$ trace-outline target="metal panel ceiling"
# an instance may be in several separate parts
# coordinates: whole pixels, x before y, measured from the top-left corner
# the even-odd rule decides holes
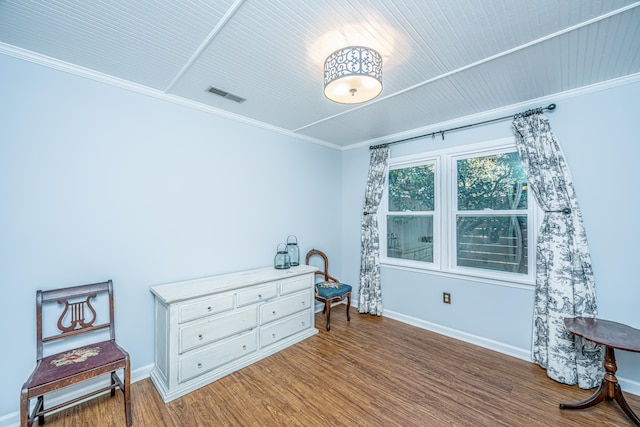
[[[93,2],[76,0],[2,0],[0,6],[0,52],[30,59],[36,57],[60,68],[83,72],[96,79],[105,75],[196,104],[192,105],[341,146],[384,139],[407,131],[514,105],[530,100],[610,80],[640,73],[640,3],[627,0],[538,0],[428,0],[314,0],[306,1],[218,0],[214,2],[191,0],[172,2],[162,0]],[[332,103],[323,96],[322,68],[324,59],[333,51],[348,45],[368,45],[383,55],[383,93],[370,103],[350,106]],[[210,85],[248,100],[239,104],[205,91]]]

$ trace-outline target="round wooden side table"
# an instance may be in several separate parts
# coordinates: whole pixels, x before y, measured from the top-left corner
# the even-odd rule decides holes
[[[590,341],[606,347],[604,366],[606,373],[597,391],[590,397],[582,401],[574,403],[560,403],[560,409],[582,409],[596,405],[604,400],[615,400],[626,414],[636,425],[640,426],[640,420],[627,403],[623,395],[621,388],[615,375],[617,368],[614,353],[614,349],[636,352],[640,352],[640,330],[618,323],[606,320],[591,318],[578,317],[564,319],[567,330],[577,336],[581,336]]]

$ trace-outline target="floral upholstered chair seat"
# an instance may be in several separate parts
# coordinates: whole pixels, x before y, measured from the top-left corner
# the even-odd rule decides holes
[[[352,290],[352,286],[350,285],[332,281],[324,281],[316,284],[317,295],[325,299],[330,299],[342,296],[349,292],[349,294]]]
[[[83,347],[48,356],[42,359],[36,368],[33,375],[30,380],[29,387],[35,387],[65,378],[70,378],[81,373],[93,370],[102,366],[116,362],[125,358],[125,354],[116,343],[109,341],[104,341]]]

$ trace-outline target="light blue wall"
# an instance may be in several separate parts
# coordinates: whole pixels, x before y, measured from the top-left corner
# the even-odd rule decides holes
[[[559,101],[557,111],[546,113],[568,160],[582,211],[591,251],[597,289],[600,317],[640,328],[640,281],[638,277],[637,243],[640,238],[637,215],[640,210],[640,192],[634,178],[638,173],[640,154],[640,83],[630,83],[614,88],[572,97],[566,95]],[[457,336],[469,334],[476,340],[529,354],[531,347],[532,290],[512,288],[424,273],[418,273],[383,267],[381,273],[384,308],[395,316],[411,318],[420,323],[451,331]],[[357,285],[360,247],[359,223],[369,159],[368,147],[344,151],[342,160],[343,176],[343,277]],[[410,142],[392,146],[392,157],[451,146],[474,143],[513,136],[509,120],[493,124],[446,134],[444,142],[439,138]],[[617,351],[619,375],[636,394],[640,394],[640,354]],[[442,291],[452,292],[452,305],[442,304]]]
[[[314,246],[329,253],[332,274],[354,285],[356,302],[360,256],[360,218],[369,157],[368,147],[341,152],[279,134],[2,55],[0,59],[0,285],[6,301],[0,313],[0,362],[5,368],[0,394],[0,416],[17,411],[20,387],[34,366],[34,299],[36,290],[113,279],[116,290],[118,340],[130,351],[134,370],[153,363],[153,318],[150,285],[270,265],[278,243],[296,233],[303,254]],[[638,160],[640,82],[558,102],[558,109],[548,116],[571,165],[592,251],[601,317],[640,327],[640,287],[635,273],[637,229],[638,191],[631,177]],[[383,293],[386,310],[527,351],[530,347],[532,291],[384,268]],[[393,157],[435,147],[465,144],[512,136],[508,122],[447,134],[445,141],[415,142],[393,146]],[[619,375],[640,384],[640,355],[617,352]],[[446,306],[440,301],[443,289],[453,293],[453,304]]]
[[[0,54],[0,284],[4,298],[0,315],[0,365],[4,367],[0,392],[0,416],[17,411],[21,386],[35,365],[35,291],[113,279],[115,288],[117,339],[131,354],[133,370],[153,363],[153,298],[149,291],[150,285],[272,265],[277,244],[295,233],[303,253],[315,246],[329,253],[336,268],[340,268],[340,219],[341,152],[182,106],[9,57]]]

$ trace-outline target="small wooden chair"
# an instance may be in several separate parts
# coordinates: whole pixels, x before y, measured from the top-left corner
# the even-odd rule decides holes
[[[130,399],[130,361],[128,353],[115,342],[113,285],[111,280],[105,282],[45,291],[39,290],[36,295],[36,324],[37,354],[36,367],[22,388],[20,400],[20,427],[30,427],[37,416],[40,425],[44,424],[44,415],[48,413],[78,402],[87,398],[110,390],[111,396],[115,396],[115,389],[119,388],[123,392],[126,423],[129,427],[132,423]],[[47,409],[44,408],[44,395],[106,374],[110,375],[111,385]],[[94,306],[98,295],[108,299],[109,312],[107,323],[94,324],[99,317]],[[43,310],[46,318],[54,318],[52,310],[62,311],[57,321],[58,333],[43,336]],[[29,413],[30,399],[38,398],[31,414]],[[89,338],[105,339],[108,331],[109,336],[106,340],[89,344]],[[124,381],[116,374],[117,370],[123,370]],[[45,321],[45,331],[53,331],[54,327],[48,328]],[[78,348],[77,337],[83,344]],[[104,306],[106,312],[106,300],[102,300]],[[46,356],[43,354],[55,352]]]
[[[323,258],[324,262],[324,271],[315,271],[315,275],[323,275],[323,281],[319,282],[315,284],[315,299],[324,303],[323,314],[326,313],[326,330],[330,331],[330,318],[331,304],[342,301],[347,298],[346,312],[348,321],[350,321],[350,311],[352,286],[342,283],[337,279],[329,275],[328,270],[328,259],[325,253],[319,250],[313,249],[307,253],[305,262],[308,266],[311,257],[317,255]]]

